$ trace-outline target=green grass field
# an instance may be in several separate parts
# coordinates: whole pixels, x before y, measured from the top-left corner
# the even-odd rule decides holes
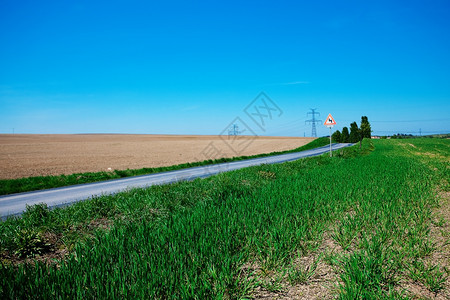
[[[76,298],[205,299],[234,299],[266,297],[291,299],[313,295],[318,298],[361,299],[414,299],[449,296],[449,198],[449,140],[429,139],[408,139],[404,140],[364,140],[362,150],[357,146],[337,151],[332,159],[325,155],[282,164],[258,166],[222,174],[205,179],[135,190],[78,203],[69,207],[50,211],[44,206],[30,207],[23,216],[0,223],[0,294],[2,299],[31,298]]]

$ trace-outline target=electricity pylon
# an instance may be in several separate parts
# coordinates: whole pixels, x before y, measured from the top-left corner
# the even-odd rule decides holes
[[[233,124],[229,130],[228,131],[228,135],[231,136],[236,136],[240,134],[239,130],[238,130],[239,128],[237,124]]]
[[[306,121],[305,123],[310,122],[312,125],[312,137],[317,137],[316,127],[316,123],[322,122],[314,117],[316,116],[314,115],[320,115],[320,113],[315,111],[317,109],[309,109],[312,111],[307,113],[307,117],[310,113],[312,115],[312,119]]]

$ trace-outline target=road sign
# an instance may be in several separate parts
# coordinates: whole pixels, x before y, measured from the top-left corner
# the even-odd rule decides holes
[[[333,126],[337,124],[331,114],[329,114],[324,123],[325,126]]]
[[[330,157],[332,157],[332,127],[337,124],[335,120],[334,119],[330,113],[323,124],[329,128],[330,128]]]

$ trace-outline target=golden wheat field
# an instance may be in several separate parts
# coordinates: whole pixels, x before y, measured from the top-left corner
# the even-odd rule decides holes
[[[296,148],[311,142],[313,138],[286,137],[224,136],[165,135],[136,135],[114,134],[76,134],[70,135],[0,134],[0,179],[9,179],[33,176],[54,175],[114,170],[133,169],[148,167],[158,167],[225,157],[230,157],[282,151]]]

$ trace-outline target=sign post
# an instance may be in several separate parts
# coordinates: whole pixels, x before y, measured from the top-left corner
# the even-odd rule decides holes
[[[324,125],[330,128],[330,157],[332,157],[332,127],[337,124],[331,114],[329,114],[325,122],[324,121]]]

